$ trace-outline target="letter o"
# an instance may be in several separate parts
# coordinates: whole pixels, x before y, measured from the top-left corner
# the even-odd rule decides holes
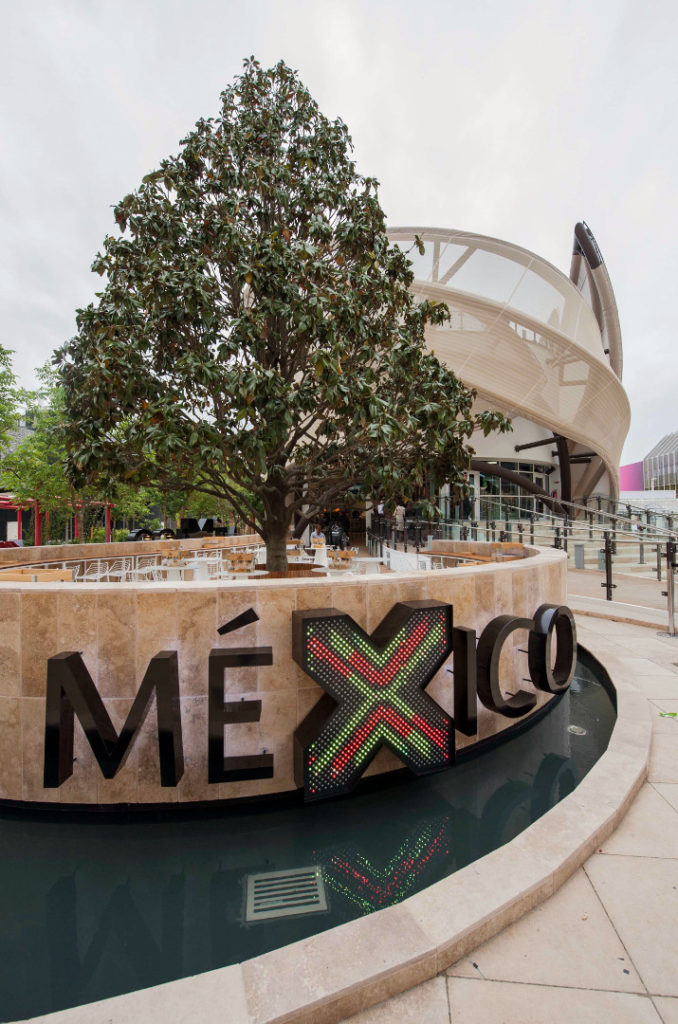
[[[576,664],[576,627],[573,614],[568,607],[548,604],[539,607],[534,617],[534,630],[530,633],[528,643],[528,664],[530,676],[535,687],[545,692],[555,694],[564,693],[569,687],[573,678]],[[552,651],[554,629],[557,642],[555,664],[553,664]]]

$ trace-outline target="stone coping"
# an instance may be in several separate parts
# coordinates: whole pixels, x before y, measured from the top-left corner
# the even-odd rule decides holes
[[[127,542],[60,545],[48,545],[0,549],[0,583],[4,583],[1,571],[26,568],[33,565],[97,561],[160,554],[176,549],[194,551],[204,548],[215,549],[214,537],[138,542]],[[484,564],[474,563],[436,570],[436,574],[451,572],[456,576],[491,571],[510,566],[526,568],[524,559],[539,555],[541,564],[561,562],[566,554],[553,548],[522,544],[524,557],[488,562]],[[421,548],[421,555],[442,555],[488,553],[499,546],[496,542],[434,541],[431,551]],[[257,535],[219,537],[219,548],[250,548],[263,543]],[[308,583],[313,577],[268,580],[254,578],[241,581],[249,586],[267,583],[298,585],[301,579]],[[155,584],[150,581],[120,582],[99,584],[109,591],[112,586],[129,588],[142,587],[145,592]],[[189,586],[199,588],[220,586],[223,580],[181,582],[179,588],[182,592]],[[29,586],[33,592],[40,587],[40,583],[8,581],[7,586]],[[397,574],[403,577],[421,577],[423,570],[407,570]],[[41,584],[51,591],[57,585],[56,581]],[[161,582],[154,585],[167,591],[168,582]],[[367,574],[367,579],[373,581],[380,574]],[[319,575],[315,582],[327,583],[327,579]],[[87,590],[92,590],[97,584],[88,581]],[[58,581],[58,586],[68,586],[67,581]],[[173,586],[177,586],[179,581],[173,581]]]
[[[607,750],[572,793],[512,841],[399,904],[236,965],[36,1018],[45,1024],[132,1024],[142,1019],[147,1024],[218,1024],[331,1024],[431,978],[550,896],[615,829],[646,777],[651,737],[651,724],[646,697],[635,689],[631,671],[615,666],[613,682],[617,694],[618,718]],[[587,648],[596,657],[595,642]]]
[[[129,542],[63,544],[4,548],[0,548],[0,569],[18,568],[32,564],[81,561],[129,557],[133,555],[148,555],[160,553],[176,548],[193,550],[213,546],[215,541],[219,541],[219,546],[224,548],[247,546],[263,543],[258,535],[233,535],[216,538],[208,536],[203,537]]]

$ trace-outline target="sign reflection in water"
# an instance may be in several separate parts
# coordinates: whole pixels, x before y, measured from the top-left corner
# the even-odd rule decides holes
[[[543,720],[522,735],[475,760],[459,762],[455,771],[392,783],[342,802],[209,814],[112,817],[42,815],[34,820],[5,811],[0,816],[0,858],[3,864],[3,885],[0,889],[0,1001],[5,1019],[23,1018],[238,962],[401,900],[509,840],[572,788],[605,748],[614,719],[612,705],[602,685],[591,682],[566,694]],[[246,926],[243,921],[243,879],[250,872],[280,870],[320,861],[330,890],[330,913]],[[574,736],[566,730],[572,719],[586,727],[586,737]]]

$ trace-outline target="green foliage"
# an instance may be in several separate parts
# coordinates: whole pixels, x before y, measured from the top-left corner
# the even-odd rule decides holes
[[[64,427],[64,391],[57,372],[47,364],[37,371],[40,386],[37,390],[21,392],[27,422],[34,430],[2,463],[2,483],[21,501],[38,500],[42,511],[72,510],[77,507],[83,509],[90,523],[84,523],[84,540],[89,539],[90,525],[104,519],[103,501],[109,499],[115,501],[116,515],[148,520],[152,507],[162,504],[164,495],[156,489],[115,484],[99,479],[96,484],[74,487],[66,472],[66,441]],[[100,526],[93,529],[101,531],[101,539],[104,540],[104,528]],[[65,521],[59,525],[65,531]],[[53,521],[51,530],[57,526]]]
[[[74,491],[65,473],[66,465],[63,430],[63,391],[58,382],[58,374],[48,366],[44,366],[38,372],[40,386],[36,391],[22,393],[26,420],[35,431],[21,443],[17,449],[3,460],[2,469],[3,485],[10,489],[19,500],[38,499],[43,509],[50,510],[61,507],[73,499]]]
[[[473,415],[473,393],[425,350],[425,325],[443,324],[449,315],[445,305],[416,301],[407,288],[414,279],[406,255],[388,243],[375,180],[357,174],[346,125],[326,119],[295,73],[282,63],[266,71],[252,58],[236,82],[222,93],[220,115],[200,122],[182,142],[179,154],[166,160],[114,208],[120,236],[106,238],[92,268],[106,279],[97,302],[77,312],[78,334],[56,354],[65,390],[70,478],[80,487],[112,478],[223,499],[273,546],[280,547],[294,512],[306,507],[309,518],[356,486],[386,496],[409,492],[429,474],[456,480],[472,454],[467,442],[475,429],[507,429],[507,421],[495,414]]]
[[[16,386],[16,379],[12,368],[11,351],[0,345],[0,456],[9,441],[9,432],[15,425],[18,412],[18,394]]]

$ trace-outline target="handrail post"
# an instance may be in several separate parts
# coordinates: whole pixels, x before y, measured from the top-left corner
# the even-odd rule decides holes
[[[605,569],[605,582],[600,585],[606,589],[606,600],[612,601],[612,590],[616,589],[616,585],[612,583],[612,544],[609,531],[604,531],[604,541]]]
[[[676,551],[676,544],[672,541],[668,541],[666,545],[667,598],[668,612],[668,635],[675,638],[674,607],[674,574]]]
[[[657,578],[660,583],[662,579],[662,566],[661,551],[661,547],[659,543],[657,543],[656,548],[656,566]]]

